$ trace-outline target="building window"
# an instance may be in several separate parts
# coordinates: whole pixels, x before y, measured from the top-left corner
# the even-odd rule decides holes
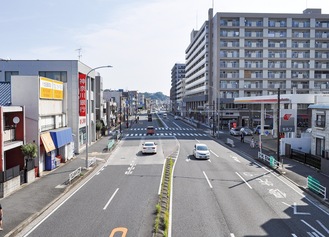
[[[63,82],[67,82],[67,72],[65,71],[39,71],[39,76],[40,76],[56,80]]]
[[[11,82],[11,76],[14,75],[19,75],[19,72],[17,71],[6,71],[5,74],[5,82]]]
[[[318,114],[316,115],[316,119],[315,123],[316,127],[319,127],[324,128],[325,126],[325,114]]]

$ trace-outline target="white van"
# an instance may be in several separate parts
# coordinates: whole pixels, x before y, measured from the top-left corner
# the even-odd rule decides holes
[[[163,115],[164,120],[165,119],[167,118],[167,114],[165,112]]]

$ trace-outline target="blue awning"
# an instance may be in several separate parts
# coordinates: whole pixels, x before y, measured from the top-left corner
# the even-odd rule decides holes
[[[72,134],[72,129],[69,127],[64,127],[66,128],[55,129],[57,130],[52,130],[51,129],[50,134],[57,149],[73,141]]]

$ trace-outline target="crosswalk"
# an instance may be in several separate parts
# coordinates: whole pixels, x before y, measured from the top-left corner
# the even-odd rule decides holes
[[[190,133],[172,132],[157,132],[156,131],[155,136],[179,136],[196,137],[204,137],[208,136],[208,134],[200,133]],[[123,136],[128,137],[134,137],[147,136],[147,134],[145,133],[129,133],[131,134],[126,134]]]
[[[181,128],[173,127],[175,128],[169,127],[156,127],[155,130],[158,131],[195,131],[198,129],[194,128]],[[131,128],[128,130],[133,131],[142,131],[147,129],[145,128]]]
[[[156,127],[155,130],[155,136],[175,136],[194,137],[205,137],[209,135],[207,134],[199,132],[198,132],[196,128],[187,128],[167,127]],[[146,132],[146,128],[130,128],[128,133],[123,136],[128,137],[138,137],[147,136]]]

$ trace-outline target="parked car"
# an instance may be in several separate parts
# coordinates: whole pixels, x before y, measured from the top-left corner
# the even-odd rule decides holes
[[[262,125],[257,125],[255,129],[254,130],[255,135],[256,134],[260,134],[261,126]],[[264,133],[265,131],[272,132],[272,127],[269,125],[264,125]]]
[[[241,128],[242,127],[238,127],[234,128],[231,128],[230,131],[230,135],[236,136],[240,136],[241,134],[240,130]]]
[[[154,135],[155,133],[155,128],[152,126],[148,126],[147,129],[146,135]]]
[[[193,150],[193,154],[196,159],[209,159],[210,157],[210,152],[207,146],[207,145],[199,143],[197,143],[196,145],[195,143]]]
[[[246,136],[252,136],[253,135],[253,131],[248,127],[242,127],[240,130],[240,132],[244,134]]]
[[[165,119],[167,118],[167,114],[165,112],[163,115],[164,120]]]
[[[152,153],[156,154],[157,152],[157,144],[154,142],[144,142],[146,143],[142,144],[142,152],[143,154],[148,153]]]

